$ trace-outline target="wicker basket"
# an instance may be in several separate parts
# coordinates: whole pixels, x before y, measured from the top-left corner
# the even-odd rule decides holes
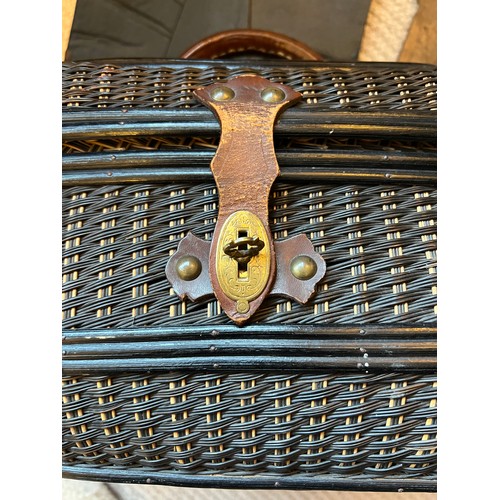
[[[273,488],[435,491],[436,481],[436,68],[410,64],[237,61],[169,61],[163,62],[92,62],[63,64],[63,470],[65,477],[112,481],[234,488]],[[276,155],[282,171],[270,199],[270,224],[276,241],[305,232],[328,266],[313,299],[304,306],[276,296],[266,299],[247,327],[235,327],[213,298],[193,303],[180,301],[165,278],[164,267],[182,239],[190,231],[202,239],[211,239],[217,214],[218,196],[209,166],[218,144],[220,128],[213,114],[193,99],[191,90],[250,71],[303,93],[302,102],[284,112],[275,129]]]

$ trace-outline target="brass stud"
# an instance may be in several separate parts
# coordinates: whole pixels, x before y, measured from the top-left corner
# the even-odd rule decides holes
[[[290,265],[290,269],[293,276],[300,280],[308,280],[314,277],[317,271],[317,265],[315,261],[310,257],[306,255],[299,255],[292,260]]]
[[[194,256],[189,255],[183,257],[179,259],[176,265],[176,270],[179,278],[185,281],[191,281],[195,279],[200,275],[202,268],[201,262],[198,258]]]
[[[261,92],[261,97],[265,102],[272,103],[278,103],[284,100],[286,95],[284,91],[277,87],[268,87]]]
[[[227,101],[233,99],[235,95],[234,91],[230,88],[225,86],[218,86],[212,90],[210,94],[212,98],[216,101]]]
[[[248,301],[244,300],[238,300],[236,304],[236,308],[238,313],[244,314],[248,312],[250,308],[249,303]]]

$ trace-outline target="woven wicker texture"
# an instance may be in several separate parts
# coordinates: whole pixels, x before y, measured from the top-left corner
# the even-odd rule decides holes
[[[123,470],[179,474],[188,483],[192,477],[317,477],[332,481],[348,478],[370,481],[385,478],[401,481],[415,479],[432,482],[436,476],[436,373],[393,371],[340,372],[339,367],[314,373],[291,367],[278,371],[237,367],[225,372],[212,365],[201,370],[168,371],[163,363],[156,371],[138,373],[127,367],[114,370],[67,371],[63,380],[63,455],[66,466],[89,466],[98,471]],[[368,181],[362,176],[348,181],[326,175],[300,181],[283,176],[274,185],[270,201],[270,224],[275,240],[305,233],[326,262],[327,272],[312,300],[304,306],[276,296],[266,300],[252,319],[252,324],[338,326],[360,325],[435,326],[437,297],[437,195],[434,181],[400,182],[383,173],[381,179]],[[107,329],[232,325],[215,299],[183,303],[172,290],[165,276],[165,264],[189,231],[210,241],[219,209],[215,182],[194,176],[177,179],[117,181],[105,175],[90,182],[83,176],[63,186],[63,329],[97,330],[89,345],[67,342],[67,362],[77,359],[70,349],[93,349],[96,338],[106,339]],[[63,110],[66,116],[91,116],[98,124],[100,111],[146,108],[141,120],[154,108],[184,109],[201,106],[192,97],[191,90],[250,70],[238,64],[168,61],[168,65],[78,63],[63,65]],[[436,72],[432,67],[403,65],[257,64],[252,71],[302,92],[301,110],[366,111],[415,110],[411,117],[434,117],[436,108]],[[213,129],[205,136],[148,133],[100,137],[95,133],[70,135],[62,142],[68,172],[109,172],[105,157],[136,152],[172,152],[177,159],[185,152],[214,152],[220,138]],[[306,156],[321,151],[408,153],[415,161],[396,164],[405,172],[422,165],[430,171],[437,147],[430,134],[413,137],[348,137],[327,133],[320,136],[287,135],[286,129],[275,137],[277,155],[301,153],[305,163],[295,167],[307,173],[317,165]],[[125,161],[123,169],[136,170],[139,177],[148,169]],[[372,167],[364,155],[352,169]],[[195,165],[208,167],[207,154]]]
[[[327,262],[327,271],[312,302],[304,306],[280,298],[270,298],[261,307],[254,320],[272,323],[387,323],[436,322],[436,191],[428,187],[391,185],[359,186],[299,185],[282,183],[275,186],[270,213],[274,237],[278,239],[306,233]],[[63,324],[65,328],[92,328],[225,323],[229,321],[213,299],[197,303],[181,302],[169,286],[164,273],[165,264],[181,240],[190,230],[202,238],[211,239],[217,212],[216,188],[213,183],[162,185],[114,185],[101,187],[79,186],[64,189]]]
[[[174,151],[203,149],[208,150],[215,150],[219,142],[219,137],[210,137],[150,135],[151,136],[133,136],[111,137],[82,140],[63,140],[62,151],[65,155],[81,153],[115,152],[126,151],[159,151],[163,150]],[[323,151],[341,149],[371,150],[376,151],[384,150],[401,151],[427,151],[436,154],[436,146],[435,142],[419,140],[373,139],[345,137],[347,138],[333,137],[324,138],[310,137],[286,137],[284,138],[275,138],[274,142],[276,150],[284,151],[285,149],[302,150],[312,150]]]
[[[304,98],[298,106],[321,104],[341,109],[399,109],[432,110],[436,109],[436,72],[432,68],[426,69],[409,65],[387,65],[383,67],[364,65],[331,68],[311,65],[278,65],[264,68],[240,66],[234,70],[223,64],[177,64],[169,62],[169,66],[153,65],[132,65],[85,63],[63,64],[63,107],[104,108],[157,108],[202,107],[192,96],[192,89],[210,84],[217,80],[222,80],[251,71],[271,80],[286,84],[303,94]]]
[[[104,376],[65,379],[63,387],[63,455],[65,463],[196,473],[239,475],[272,474],[282,476],[299,473],[345,476],[361,475],[365,478],[433,476],[436,467],[435,416],[436,396],[435,381],[432,376],[406,376],[387,374],[366,376],[334,374],[314,375],[286,373],[274,374],[238,373],[221,375],[216,373],[194,374],[171,372],[154,376],[124,374],[112,378]]]

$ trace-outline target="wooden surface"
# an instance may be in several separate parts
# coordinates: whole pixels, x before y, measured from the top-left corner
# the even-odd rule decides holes
[[[62,60],[64,60],[66,51],[68,45],[74,14],[76,6],[76,0],[63,0],[62,3]]]
[[[419,0],[419,8],[413,22],[399,57],[399,60],[403,62],[428,63],[437,64],[437,0]]]

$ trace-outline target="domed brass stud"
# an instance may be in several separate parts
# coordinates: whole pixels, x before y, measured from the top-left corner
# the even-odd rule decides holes
[[[290,269],[293,276],[300,280],[308,280],[312,278],[316,274],[317,270],[317,265],[315,261],[310,257],[306,255],[299,255],[292,260],[290,265]]]
[[[261,92],[261,97],[265,102],[272,103],[279,103],[285,99],[285,92],[281,89],[277,87],[268,87]]]
[[[236,308],[238,313],[244,314],[248,312],[250,308],[249,302],[246,300],[238,300],[236,304]]]
[[[226,86],[218,86],[212,90],[210,94],[212,98],[216,101],[227,101],[233,99],[235,95],[234,91],[230,88]]]
[[[176,270],[179,278],[185,281],[191,281],[197,278],[201,274],[202,266],[200,260],[194,256],[189,255],[183,257],[179,259],[176,266]]]

